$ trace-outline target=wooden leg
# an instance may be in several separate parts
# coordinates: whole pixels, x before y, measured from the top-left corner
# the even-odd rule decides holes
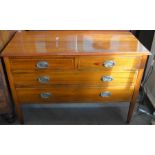
[[[144,70],[146,61],[147,60],[147,56],[143,56],[142,55],[141,64],[139,68],[139,72],[138,73],[136,82],[132,98],[130,102],[129,111],[128,112],[127,123],[130,123],[132,116],[136,103],[139,91],[140,85]]]
[[[20,123],[23,124],[24,122],[23,115],[20,102],[18,100],[17,93],[16,95],[16,90],[14,84],[14,79],[13,79],[11,70],[10,61],[8,57],[6,57],[3,59],[5,63],[5,68],[7,73],[8,81],[9,79],[9,84],[13,98],[13,102],[15,103],[16,111],[17,116]]]
[[[16,105],[16,111],[18,119],[20,123],[20,124],[24,124],[24,120],[23,116],[22,107],[20,105]]]
[[[130,104],[128,112],[127,121],[128,125],[131,121],[132,117],[135,107],[136,103],[136,101],[131,101]]]

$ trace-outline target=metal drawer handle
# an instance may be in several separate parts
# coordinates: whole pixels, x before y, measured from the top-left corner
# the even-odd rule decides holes
[[[40,76],[42,77],[38,77],[38,82],[41,83],[47,83],[50,79],[50,77],[48,76]]]
[[[103,63],[104,67],[109,68],[111,68],[116,65],[116,62],[112,60],[108,60],[110,61],[106,61]]]
[[[104,82],[109,82],[114,80],[112,76],[104,76],[100,79]]]
[[[39,61],[40,62],[37,62],[36,66],[38,67],[36,68],[43,69],[48,68],[48,62],[46,61]]]
[[[47,99],[51,96],[53,95],[49,92],[44,92],[40,94],[40,97],[44,99]]]
[[[103,92],[101,92],[100,95],[102,97],[110,97],[112,95],[111,92],[107,91]]]

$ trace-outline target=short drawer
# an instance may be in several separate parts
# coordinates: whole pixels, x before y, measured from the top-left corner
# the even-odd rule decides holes
[[[101,69],[115,71],[133,70],[135,70],[139,68],[140,64],[141,57],[135,57],[119,56],[120,57],[116,56],[108,56],[94,57],[92,56],[86,57],[82,56],[84,57],[79,57],[79,63],[78,68],[81,69]]]
[[[45,87],[51,87],[51,85],[56,84],[56,85],[63,84],[75,84],[90,85],[107,86],[112,85],[119,86],[128,86],[133,85],[137,76],[137,72],[122,72],[96,71],[65,71],[59,72],[47,71],[43,72],[39,71],[34,71],[36,72],[28,73],[14,73],[13,76],[15,87]]]
[[[88,102],[103,102],[114,101],[112,102],[119,101],[130,101],[133,91],[133,87],[109,87],[105,88],[99,87],[71,87],[67,86],[61,87],[63,86],[59,87],[52,87],[49,89],[45,89],[25,88],[18,88],[16,89],[19,102],[22,103],[50,103],[55,102],[53,103],[60,102],[83,102],[81,103]]]
[[[74,69],[75,65],[74,60],[74,58],[59,58],[43,59],[45,58],[39,59],[35,59],[31,58],[25,59],[12,59],[14,58],[10,59],[11,69],[11,70],[15,71],[28,70],[50,70],[48,69],[57,70]]]

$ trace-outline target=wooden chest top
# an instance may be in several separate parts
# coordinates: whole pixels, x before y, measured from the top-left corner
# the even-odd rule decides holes
[[[40,56],[45,55],[43,56],[62,55],[97,55],[120,54],[145,55],[149,55],[150,53],[130,32],[126,31],[81,31],[77,30],[71,31],[56,30],[54,31],[25,31],[17,32],[12,40],[4,50],[2,54],[2,56]]]

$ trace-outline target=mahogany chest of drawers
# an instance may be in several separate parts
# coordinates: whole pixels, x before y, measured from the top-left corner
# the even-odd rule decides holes
[[[2,54],[4,60],[9,81],[16,108],[17,113],[22,124],[23,121],[21,105],[27,103],[31,104],[40,103],[42,104],[47,103],[91,103],[96,103],[121,102],[128,101],[130,104],[127,121],[130,122],[136,101],[147,57],[150,53],[130,32],[124,31],[25,31],[17,33],[5,49]]]

